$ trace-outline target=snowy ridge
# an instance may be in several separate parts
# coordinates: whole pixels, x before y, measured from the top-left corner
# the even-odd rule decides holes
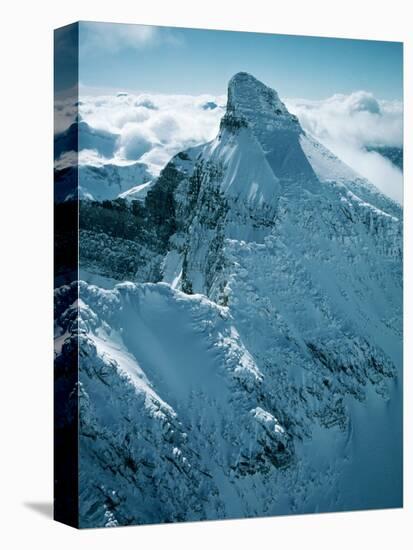
[[[381,193],[378,189],[367,180],[361,177],[351,168],[339,159],[308,133],[300,136],[300,144],[307,157],[310,164],[316,175],[321,182],[344,186],[367,202],[371,202],[377,205],[382,205],[384,210],[393,211],[396,217],[400,211],[400,205]]]
[[[80,393],[81,413],[80,435],[84,451],[81,457],[81,498],[86,521],[81,526],[106,525],[110,510],[110,525],[117,520],[124,522],[124,512],[116,513],[117,508],[140,514],[145,522],[159,521],[157,514],[161,514],[164,522],[193,517],[201,519],[234,513],[226,509],[213,480],[222,473],[230,477],[242,477],[248,473],[269,471],[271,464],[287,464],[291,459],[290,438],[272,413],[262,408],[260,393],[262,376],[252,358],[243,345],[226,308],[217,305],[202,296],[188,296],[161,283],[157,285],[135,285],[128,283],[116,286],[113,291],[105,291],[93,286],[80,285],[81,300],[78,305],[81,346],[80,375]],[[141,505],[141,493],[146,491],[148,473],[163,480],[154,495],[163,502],[171,499],[170,507],[155,511]],[[70,306],[61,312],[58,323],[65,335],[74,331],[70,323],[76,310]],[[77,290],[75,285],[59,290],[59,299],[63,302]],[[104,449],[111,447],[110,453],[104,452],[96,463],[95,440]],[[97,487],[106,504],[96,508],[96,496],[93,487]],[[197,500],[202,485],[206,493],[201,502],[194,501],[194,492]],[[131,423],[136,426],[133,440],[129,431]],[[72,335],[66,338],[66,347],[70,347]],[[184,475],[185,480],[176,477],[177,471]],[[178,500],[181,509],[175,510]],[[102,486],[102,477],[108,484]],[[71,352],[63,348],[62,354]],[[112,473],[104,473],[108,467]]]
[[[240,72],[233,76],[228,85],[227,116],[241,120],[255,131],[269,130],[276,128],[279,130],[290,130],[297,133],[302,131],[297,118],[295,115],[290,114],[284,104],[280,99],[276,91],[266,86],[251,75],[247,73]]]

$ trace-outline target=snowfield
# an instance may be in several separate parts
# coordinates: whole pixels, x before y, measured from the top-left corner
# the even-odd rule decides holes
[[[227,108],[215,140],[177,153],[155,180],[139,183],[125,198],[140,200],[134,242],[93,227],[81,234],[79,246],[81,282],[56,289],[56,351],[64,384],[67,364],[79,352],[79,452],[80,526],[90,527],[394,507],[402,506],[402,209],[305,132],[274,91],[246,73],[237,73],[229,83]],[[136,254],[138,267],[128,282],[123,280],[116,265],[117,251],[127,245]],[[90,261],[92,248],[102,242],[109,243]],[[115,268],[106,260],[113,253]]]

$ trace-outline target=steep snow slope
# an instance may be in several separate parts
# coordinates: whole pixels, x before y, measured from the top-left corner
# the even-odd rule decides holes
[[[129,200],[135,200],[144,201],[148,192],[153,184],[154,184],[154,180],[150,180],[146,182],[135,186],[134,186],[123,192],[118,196],[122,198]]]
[[[145,251],[147,268],[140,262],[134,281],[105,291],[89,284],[62,288],[57,295],[58,310],[57,335],[64,355],[75,343],[77,327],[68,323],[71,316],[80,315],[81,378],[81,522],[83,526],[139,523],[401,506],[402,500],[402,233],[402,209],[360,177],[305,132],[273,91],[246,73],[238,73],[229,83],[227,110],[216,140],[176,155],[146,194],[134,246]],[[90,246],[80,242],[80,263],[90,252]],[[119,278],[116,266],[104,276]]]
[[[110,291],[80,284],[79,324],[75,323],[76,308],[64,306],[76,296],[77,286],[65,287],[59,291],[58,302],[61,306],[58,319],[61,335],[56,341],[65,340],[62,353],[70,353],[69,334],[73,337],[79,330],[81,342],[80,377],[80,442],[81,448],[80,481],[82,526],[138,522],[170,521],[239,515],[239,498],[229,479],[260,472],[264,475],[274,466],[287,466],[292,459],[291,440],[272,412],[264,409],[265,401],[261,393],[262,376],[250,355],[243,345],[227,309],[217,305],[202,296],[188,296],[163,283],[138,285],[125,283]],[[231,503],[220,493],[223,489],[231,495]],[[220,477],[225,481],[217,487]]]

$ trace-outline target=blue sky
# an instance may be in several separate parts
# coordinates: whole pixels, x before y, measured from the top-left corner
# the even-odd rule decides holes
[[[130,90],[152,92],[198,94],[202,93],[221,94],[226,93],[226,85],[230,77],[238,71],[247,71],[277,90],[282,97],[303,97],[309,99],[322,99],[337,93],[347,94],[357,90],[366,90],[383,99],[402,99],[402,77],[403,49],[401,43],[236,32],[128,25],[82,22],[79,33],[80,55],[79,74],[81,85],[89,89],[95,88],[109,91]]]

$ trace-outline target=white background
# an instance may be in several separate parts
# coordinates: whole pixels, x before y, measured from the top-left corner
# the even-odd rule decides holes
[[[0,61],[1,211],[0,221],[1,250],[0,321],[1,325],[0,380],[1,431],[0,436],[0,542],[3,548],[102,548],[193,548],[265,548],[392,549],[411,548],[413,535],[412,466],[412,377],[410,373],[412,354],[411,308],[406,307],[405,322],[405,509],[401,510],[336,514],[163,526],[135,527],[80,532],[51,521],[52,477],[52,132],[52,29],[80,19],[286,33],[405,41],[405,229],[405,304],[411,303],[411,240],[412,196],[410,182],[412,171],[411,151],[412,77],[412,51],[413,36],[408,1],[386,0],[276,1],[253,0],[249,2],[216,0],[129,1],[125,0],[74,0],[49,2],[13,0],[2,4]]]

